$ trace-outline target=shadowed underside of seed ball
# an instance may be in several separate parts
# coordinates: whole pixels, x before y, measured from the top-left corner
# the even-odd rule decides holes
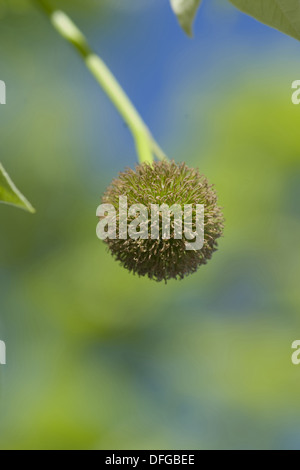
[[[195,169],[188,168],[185,163],[178,165],[173,161],[164,161],[151,164],[143,164],[136,166],[135,170],[128,169],[119,174],[118,178],[113,181],[104,194],[102,202],[106,204],[112,204],[118,214],[119,208],[119,196],[127,196],[128,207],[137,204],[142,204],[146,207],[151,215],[151,204],[166,204],[170,207],[175,204],[179,204],[183,209],[186,204],[203,204],[205,212],[204,219],[204,244],[202,249],[197,251],[186,249],[186,238],[174,239],[174,222],[171,217],[171,237],[168,241],[161,238],[155,240],[151,239],[150,230],[148,239],[109,239],[105,241],[114,257],[128,270],[141,276],[146,276],[157,281],[167,281],[171,279],[182,279],[186,276],[197,271],[200,266],[206,264],[217,247],[217,239],[222,236],[224,219],[221,210],[217,204],[217,195],[214,189],[208,182],[206,178]],[[118,236],[118,215],[117,216],[117,238]],[[162,235],[162,228],[159,233]]]

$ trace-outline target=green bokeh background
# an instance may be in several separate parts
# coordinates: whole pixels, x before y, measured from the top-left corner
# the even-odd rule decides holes
[[[71,49],[52,30],[45,19],[24,1],[1,4],[0,49],[0,79],[7,81],[7,105],[0,108],[1,161],[38,212],[34,216],[0,205],[0,338],[6,342],[8,364],[0,368],[0,449],[300,449],[300,369],[291,364],[291,343],[300,337],[300,208],[300,150],[299,132],[300,108],[291,104],[291,82],[299,78],[299,43],[241,16],[217,1],[205,5],[196,25],[197,36],[193,43],[182,35],[166,2],[152,1],[104,2],[61,2],[86,32],[97,51],[103,55],[138,106],[162,146],[172,158],[198,167],[216,186],[226,218],[226,232],[212,261],[186,280],[165,285],[134,277],[116,264],[95,235],[97,205],[106,186],[125,166],[136,164],[134,150],[128,130]]]

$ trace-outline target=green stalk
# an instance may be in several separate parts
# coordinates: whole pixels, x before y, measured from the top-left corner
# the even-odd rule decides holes
[[[127,124],[133,136],[135,143],[139,161],[142,163],[146,162],[151,164],[154,160],[154,156],[162,160],[167,158],[159,146],[154,140],[149,130],[138,112],[114,76],[106,65],[99,56],[95,54],[89,45],[87,40],[83,34],[68,16],[64,12],[54,9],[44,0],[33,0],[45,13],[53,26],[61,36],[74,46],[84,60],[85,64],[117,109]]]

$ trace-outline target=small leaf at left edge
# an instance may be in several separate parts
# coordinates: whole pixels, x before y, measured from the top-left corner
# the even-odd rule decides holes
[[[190,36],[192,36],[192,28],[195,17],[202,0],[170,0],[172,9],[176,15],[181,26],[186,33]]]
[[[13,182],[3,167],[0,162],[0,203],[12,205],[28,211],[34,214],[35,210],[32,206],[18,189]]]

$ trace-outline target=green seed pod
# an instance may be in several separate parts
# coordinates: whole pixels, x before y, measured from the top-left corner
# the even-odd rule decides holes
[[[217,204],[217,196],[215,190],[208,182],[206,178],[195,169],[188,168],[185,163],[178,165],[174,162],[163,161],[150,164],[141,164],[136,166],[135,170],[129,169],[119,174],[118,178],[113,181],[104,194],[102,202],[113,206],[116,212],[116,239],[109,239],[105,240],[112,254],[126,269],[141,276],[146,276],[157,281],[167,281],[171,279],[182,279],[186,276],[197,271],[198,267],[208,262],[217,247],[217,239],[223,235],[224,220],[221,210]],[[161,212],[158,213],[159,219],[159,236],[156,240],[151,238],[151,220],[147,221],[149,235],[143,238],[133,239],[129,237],[121,240],[119,228],[119,205],[120,197],[127,196],[128,207],[137,204],[141,204],[147,208],[150,215],[153,204],[161,206],[166,203],[170,208],[175,204],[182,208],[181,222],[183,227],[185,226],[184,211],[186,205],[204,205],[204,242],[202,248],[198,250],[191,249],[187,250],[188,239],[183,229],[182,239],[177,239],[175,235],[176,222],[175,215],[171,212],[169,238],[165,240]],[[192,215],[193,231],[196,226],[196,212],[193,208]],[[134,218],[129,217],[127,223],[127,229]]]

